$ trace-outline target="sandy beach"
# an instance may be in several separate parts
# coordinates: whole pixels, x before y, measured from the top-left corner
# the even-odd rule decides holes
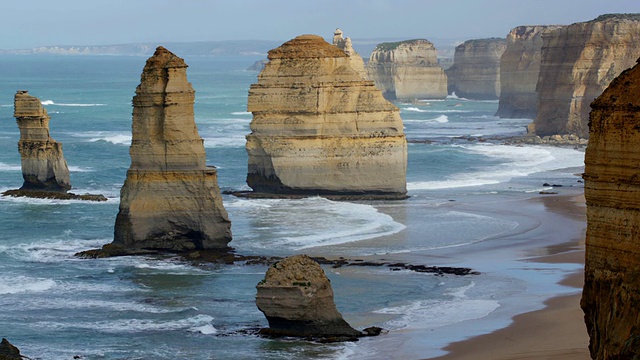
[[[444,349],[450,353],[434,359],[442,360],[489,359],[495,360],[528,359],[560,359],[567,360],[589,359],[588,344],[589,340],[583,320],[583,313],[579,305],[581,294],[556,297],[546,300],[544,309],[521,314],[514,317],[511,325],[500,330],[451,344]],[[560,246],[548,247],[542,251],[551,254],[529,260],[538,262],[555,263],[573,263],[584,264],[584,239],[566,239],[572,241]],[[541,197],[532,201],[542,201],[548,210],[568,216],[578,220],[585,217],[584,197],[580,196],[565,196]],[[578,272],[566,277],[560,284],[579,289],[583,286],[583,272]]]

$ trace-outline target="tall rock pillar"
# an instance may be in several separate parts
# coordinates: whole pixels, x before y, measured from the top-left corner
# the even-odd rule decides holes
[[[18,146],[21,157],[22,171],[24,182],[20,190],[27,191],[31,190],[61,192],[66,192],[71,188],[69,170],[62,151],[62,144],[52,139],[49,133],[49,122],[50,118],[38,98],[29,95],[27,91],[18,91],[14,98],[14,113],[20,132],[20,138]]]
[[[590,137],[585,156],[585,194],[587,205],[587,224],[585,274],[585,281],[581,305],[585,314],[585,320],[590,338],[590,351],[593,359],[639,359],[640,353],[640,264],[640,148],[640,63],[633,68],[622,73],[591,105],[590,122]]]
[[[202,138],[198,134],[194,118],[194,106],[195,93],[186,76],[187,66],[183,59],[159,46],[152,57],[148,59],[141,75],[141,82],[133,99],[132,143],[130,148],[131,162],[125,183],[121,190],[121,200],[115,226],[114,243],[129,249],[148,249],[174,251],[186,251],[194,249],[224,249],[231,239],[230,222],[223,206],[215,168],[206,166],[206,156]]]

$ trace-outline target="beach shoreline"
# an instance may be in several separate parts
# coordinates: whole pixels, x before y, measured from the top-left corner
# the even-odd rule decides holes
[[[473,359],[507,360],[518,359],[566,359],[570,360],[589,359],[588,344],[589,340],[583,318],[583,313],[579,306],[584,275],[582,270],[567,275],[559,284],[580,290],[575,294],[554,296],[544,302],[544,308],[516,315],[512,319],[511,324],[504,328],[449,344],[443,350],[448,351],[446,355],[429,358],[439,360],[454,359],[458,360]],[[549,254],[532,258],[527,261],[556,264],[569,263],[584,265],[584,237],[561,244],[546,247],[541,251]],[[541,201],[549,211],[578,219],[584,219],[584,196],[576,195],[533,198],[533,201]]]

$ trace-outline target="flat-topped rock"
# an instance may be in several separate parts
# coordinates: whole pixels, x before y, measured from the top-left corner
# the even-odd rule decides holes
[[[194,118],[194,106],[195,93],[186,76],[187,65],[184,60],[162,47],[158,47],[153,56],[148,59],[142,72],[140,84],[133,99],[132,143],[130,148],[131,164],[121,191],[120,207],[116,220],[113,244],[120,246],[126,251],[155,250],[180,252],[198,249],[224,249],[231,239],[230,222],[222,201],[217,182],[217,170],[207,166],[203,139],[199,136]]]
[[[267,194],[367,196],[373,194],[394,198],[406,197],[406,141],[398,108],[383,98],[381,93],[371,81],[363,79],[351,65],[351,61],[344,51],[315,35],[302,35],[269,52],[269,61],[258,77],[258,82],[250,86],[248,101],[248,111],[252,112],[251,133],[247,137],[246,147],[249,160],[247,182],[254,192]]]
[[[437,60],[437,51],[433,43],[425,39],[415,39],[403,41],[378,44],[370,56],[367,66],[368,76],[383,93],[384,97],[391,100],[438,99],[447,98],[447,76]]]

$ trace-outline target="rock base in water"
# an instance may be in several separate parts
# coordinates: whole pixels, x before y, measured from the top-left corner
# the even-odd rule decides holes
[[[80,195],[72,193],[60,192],[56,192],[40,190],[30,190],[16,189],[14,190],[8,190],[2,193],[3,196],[20,197],[25,197],[45,199],[68,200],[98,201],[107,201],[106,197],[100,194],[84,194]]]
[[[18,348],[13,345],[6,339],[2,337],[2,341],[0,343],[0,360],[19,360],[23,359]]]

